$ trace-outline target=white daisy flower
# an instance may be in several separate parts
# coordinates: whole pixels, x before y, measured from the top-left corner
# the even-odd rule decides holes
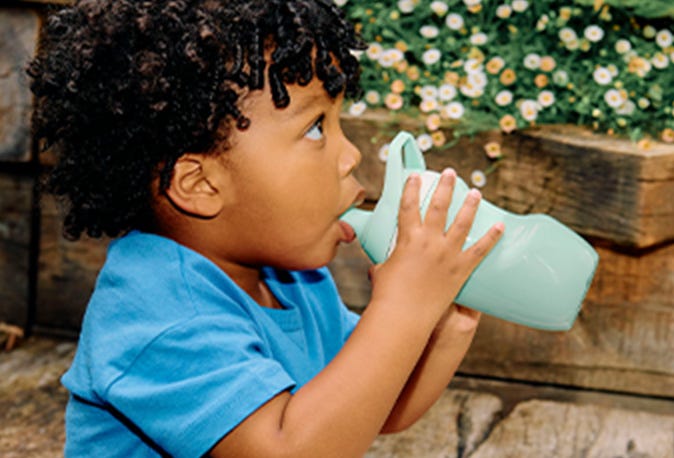
[[[578,39],[573,39],[564,43],[565,47],[569,50],[575,50],[579,48],[581,43],[580,42]]]
[[[425,85],[419,90],[419,94],[422,99],[425,98],[437,98],[438,96],[438,88],[432,85]]]
[[[618,76],[619,72],[618,67],[614,64],[610,64],[605,68],[607,68],[612,77],[614,77]]]
[[[565,43],[567,43],[578,39],[577,35],[575,31],[569,27],[564,27],[559,31],[558,35],[561,41]]]
[[[378,153],[378,158],[383,162],[387,162],[390,150],[390,143],[385,143],[387,144],[382,145],[379,150]]]
[[[555,102],[556,100],[555,96],[553,92],[548,90],[544,90],[539,93],[537,100],[540,105],[545,108],[552,106]]]
[[[644,110],[650,107],[651,103],[649,99],[645,97],[642,97],[638,99],[637,103],[640,109]]]
[[[540,67],[541,59],[540,55],[536,53],[529,53],[524,57],[524,61],[523,62],[525,67],[531,70],[535,70],[539,68]]]
[[[420,134],[416,139],[417,144],[419,148],[422,152],[425,152],[429,150],[433,147],[433,142],[432,137],[428,134]]]
[[[558,70],[553,73],[552,78],[554,83],[558,86],[565,86],[569,83],[569,78],[568,73],[564,70]]]
[[[502,19],[506,19],[510,17],[512,13],[512,9],[510,5],[502,4],[497,7],[496,12],[497,17],[501,18]]]
[[[448,11],[449,8],[447,4],[443,1],[433,1],[430,6],[430,8],[436,15],[441,17],[445,15]]]
[[[631,100],[627,99],[622,105],[615,110],[617,114],[629,116],[632,115],[636,108],[636,104]]]
[[[651,58],[651,62],[653,66],[659,69],[663,69],[667,68],[669,64],[669,60],[666,55],[661,52],[656,52],[654,56]]]
[[[405,58],[403,52],[398,49],[393,48],[385,50],[379,58],[378,61],[381,66],[387,68],[391,67]]]
[[[611,83],[613,79],[610,71],[605,67],[599,66],[594,70],[593,74],[593,78],[598,84],[603,85],[607,85]]]
[[[467,97],[472,98],[477,98],[481,97],[484,93],[484,88],[470,84],[469,82],[465,84],[461,85],[459,89],[462,94]]]
[[[475,73],[478,73],[483,71],[483,66],[482,62],[477,59],[472,58],[465,61],[463,68],[464,70],[467,74]]]
[[[450,13],[446,18],[445,22],[448,27],[453,30],[460,30],[464,25],[464,20],[462,16],[456,13]]]
[[[663,29],[657,33],[655,38],[656,44],[662,48],[666,48],[672,45],[674,41],[672,34],[669,30]]]
[[[511,91],[507,90],[503,90],[496,94],[494,101],[500,106],[506,106],[512,103],[513,98],[513,94]]]
[[[476,6],[480,4],[481,2],[481,0],[463,0],[464,4],[468,7]]]
[[[428,113],[437,110],[438,106],[438,102],[437,99],[433,98],[423,98],[419,106],[420,110],[424,113]]]
[[[608,89],[604,95],[604,100],[610,107],[615,108],[619,108],[625,101],[620,91],[616,89]]]
[[[371,43],[366,51],[366,55],[372,60],[378,60],[382,55],[384,51],[384,49],[381,44],[374,42],[376,43]]]
[[[439,32],[438,28],[436,26],[430,25],[425,25],[421,27],[419,32],[422,37],[429,39],[435,38],[438,36]]]
[[[479,188],[481,188],[485,186],[487,182],[487,180],[486,176],[484,172],[480,170],[475,170],[471,173],[470,177],[471,183],[475,186]]]
[[[632,49],[632,46],[630,41],[626,39],[618,39],[615,44],[615,48],[616,52],[620,54],[624,54],[628,52]]]
[[[603,38],[605,33],[603,29],[597,25],[590,25],[585,28],[584,33],[584,37],[591,42],[598,42]]]
[[[348,0],[334,0],[334,2],[337,6],[341,7],[345,5],[346,4]]]
[[[437,49],[435,48],[431,48],[423,53],[422,57],[422,61],[427,65],[431,65],[436,63],[440,60],[441,56],[441,52]]]
[[[465,109],[463,105],[459,102],[452,102],[442,108],[442,113],[446,118],[453,119],[459,119],[465,114]]]
[[[488,38],[486,34],[482,32],[478,32],[470,36],[470,41],[472,45],[478,46],[486,44],[488,40]]]
[[[483,88],[487,86],[488,80],[486,73],[482,72],[476,72],[468,74],[467,79],[467,83],[478,88]]]
[[[363,114],[367,107],[364,101],[359,101],[352,104],[349,109],[349,114],[353,116],[359,116]]]
[[[529,6],[529,5],[528,1],[524,0],[514,0],[512,3],[512,9],[517,12],[524,12]]]
[[[370,90],[366,92],[365,96],[365,100],[368,104],[372,105],[376,105],[380,103],[381,99],[381,96],[379,92],[374,90]]]
[[[450,84],[444,84],[440,86],[438,92],[438,96],[441,101],[447,102],[455,98],[457,94],[457,90],[456,87]]]
[[[525,99],[520,106],[520,113],[525,120],[530,121],[534,121],[537,119],[539,110],[539,105],[537,101],[529,99]]]
[[[403,13],[411,13],[415,8],[415,2],[412,0],[399,0],[397,6],[398,4],[398,9]]]

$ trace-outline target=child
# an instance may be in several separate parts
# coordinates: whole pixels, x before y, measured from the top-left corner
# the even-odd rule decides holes
[[[443,226],[456,175],[446,170],[423,222],[418,212],[419,178],[413,176],[407,183],[400,209],[398,245],[388,261],[372,270],[372,300],[360,319],[343,306],[326,266],[340,243],[353,241],[353,230],[337,219],[344,211],[363,200],[363,190],[351,174],[361,159],[359,151],[344,137],[339,124],[342,99],[357,94],[358,64],[351,51],[364,48],[359,38],[330,0],[82,0],[48,18],[42,48],[29,69],[37,102],[36,135],[60,157],[47,185],[68,206],[64,232],[69,236],[120,236],[111,244],[84,319],[77,355],[62,381],[71,394],[66,414],[66,456],[352,457],[364,454],[378,433],[403,430],[419,418],[441,394],[467,351],[479,320],[479,313],[451,304],[465,280],[498,239],[504,228],[498,224],[468,250],[461,251],[480,197],[477,191],[471,192],[454,224],[445,232]]]

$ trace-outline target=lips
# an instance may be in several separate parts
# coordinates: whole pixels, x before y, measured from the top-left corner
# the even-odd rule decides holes
[[[353,228],[347,223],[343,221],[339,221],[339,225],[342,230],[343,236],[342,241],[346,243],[350,243],[354,241],[356,238],[356,234]]]
[[[349,224],[344,221],[339,220],[339,225],[342,230],[343,236],[341,240],[342,242],[349,243],[353,242],[357,236],[353,228]],[[363,204],[365,200],[366,194],[364,189],[360,188],[357,194],[349,208],[357,207]]]

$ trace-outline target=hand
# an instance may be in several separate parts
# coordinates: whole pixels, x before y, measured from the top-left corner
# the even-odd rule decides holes
[[[371,271],[373,290],[373,300],[389,301],[404,306],[420,304],[416,309],[419,313],[433,312],[436,322],[448,308],[471,273],[498,241],[504,230],[503,223],[496,224],[477,242],[464,251],[463,247],[473,222],[481,197],[479,191],[471,190],[453,222],[448,229],[444,229],[456,178],[454,170],[447,170],[442,173],[423,221],[419,209],[420,176],[414,175],[410,176],[403,192],[400,206],[397,244],[388,260]]]

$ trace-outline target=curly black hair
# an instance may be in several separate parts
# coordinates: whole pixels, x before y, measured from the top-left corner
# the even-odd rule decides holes
[[[225,141],[229,124],[245,130],[251,123],[239,109],[240,100],[247,91],[261,89],[268,80],[275,105],[281,109],[289,104],[287,84],[307,85],[316,75],[332,98],[343,92],[350,98],[359,95],[359,64],[351,51],[364,48],[364,43],[340,10],[329,0],[81,0],[71,7],[52,12],[43,29],[40,48],[28,68],[36,104],[33,119],[34,135],[44,149],[53,150],[59,159],[44,186],[66,204],[64,235],[75,240],[85,233],[92,237],[116,236],[151,225],[151,183],[159,175],[161,191],[168,188],[176,160],[186,152],[211,152]]]

